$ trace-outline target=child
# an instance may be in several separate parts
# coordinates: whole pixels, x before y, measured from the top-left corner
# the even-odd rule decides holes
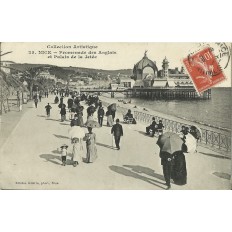
[[[61,149],[61,153],[62,165],[65,166],[66,164],[67,149],[69,147],[65,144],[60,147]]]

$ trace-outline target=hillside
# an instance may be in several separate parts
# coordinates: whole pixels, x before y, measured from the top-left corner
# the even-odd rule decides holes
[[[109,75],[114,77],[118,75],[119,74],[131,76],[132,74],[132,69],[127,69],[111,70],[93,69],[89,68],[77,67],[60,67],[52,65],[42,64],[31,64],[25,63],[21,64],[19,63],[15,63],[10,66],[13,68],[20,71],[24,71],[30,68],[36,68],[51,67],[51,69],[57,76],[62,78],[63,75],[75,74],[74,73],[87,75],[92,77],[96,75],[106,76]],[[58,71],[57,73],[55,72]]]

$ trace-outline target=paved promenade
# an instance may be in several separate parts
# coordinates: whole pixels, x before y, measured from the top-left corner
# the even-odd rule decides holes
[[[55,96],[51,96],[47,99],[42,99],[37,108],[29,108],[23,115],[14,129],[0,149],[0,188],[3,189],[136,189],[161,190],[166,188],[163,176],[159,155],[159,149],[156,144],[157,138],[153,138],[149,137],[144,134],[145,127],[141,124],[133,125],[127,125],[123,124],[124,134],[121,144],[121,150],[115,150],[112,146],[112,137],[110,133],[110,128],[106,126],[106,119],[102,128],[94,129],[97,137],[98,160],[91,164],[82,163],[76,167],[71,166],[71,160],[65,167],[61,165],[60,153],[56,150],[65,142],[69,146],[68,150],[70,154],[72,149],[68,133],[70,120],[61,123],[58,105],[52,104],[51,116],[48,120],[45,116],[45,106],[48,102],[52,103]],[[205,148],[199,147],[198,153],[190,154],[186,154],[186,158],[188,175],[188,183],[183,186],[172,185],[172,190],[191,189],[230,189],[231,160],[220,157],[218,154]],[[84,105],[84,121],[86,118],[86,105]],[[118,112],[116,116],[122,120],[122,115]],[[32,102],[28,102],[28,107],[32,106]]]

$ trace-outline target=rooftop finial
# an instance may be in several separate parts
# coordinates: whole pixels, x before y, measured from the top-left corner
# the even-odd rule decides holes
[[[149,50],[145,50],[144,55],[144,57],[147,57],[147,51]]]

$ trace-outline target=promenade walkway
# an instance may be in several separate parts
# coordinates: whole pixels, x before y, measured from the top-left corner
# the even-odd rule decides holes
[[[21,119],[0,149],[0,188],[3,189],[128,189],[161,190],[166,188],[163,176],[159,155],[159,149],[156,144],[157,138],[152,138],[144,135],[144,125],[140,124],[134,125],[123,125],[124,133],[121,144],[121,150],[116,150],[112,148],[112,138],[109,127],[103,126],[102,128],[94,129],[97,139],[98,159],[92,164],[81,163],[78,167],[71,166],[71,160],[65,167],[61,165],[60,153],[56,150],[64,143],[69,144],[68,152],[72,151],[70,140],[68,136],[69,120],[60,123],[59,109],[57,105],[52,104],[51,116],[48,120],[45,116],[45,106],[48,102],[52,103],[55,96],[51,96],[47,99],[42,99],[42,103],[39,103],[38,108],[30,108],[23,114]],[[178,186],[172,183],[172,189],[230,189],[231,160],[220,157],[217,153],[211,151],[205,148],[200,147],[197,154],[186,154],[186,158],[188,174],[188,183],[184,186]],[[122,115],[118,112],[116,116],[122,120]],[[28,105],[32,107],[31,101]],[[84,117],[86,120],[86,109]],[[103,124],[106,125],[105,119]]]

